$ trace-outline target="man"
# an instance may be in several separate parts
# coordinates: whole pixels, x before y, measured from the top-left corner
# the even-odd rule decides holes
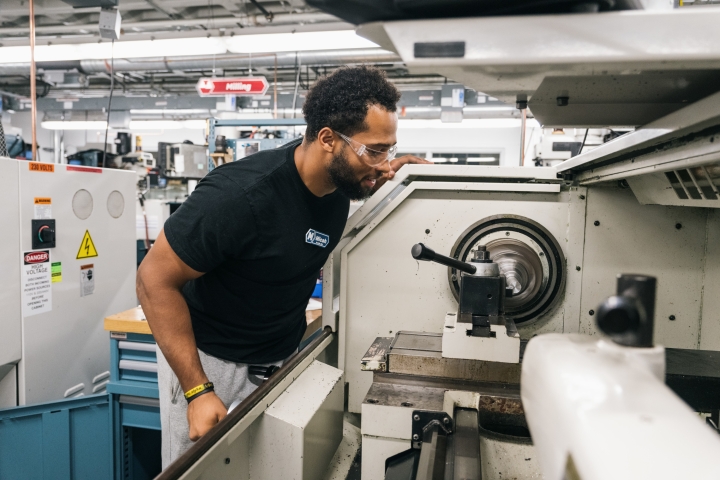
[[[395,175],[395,171],[406,163],[429,163],[411,156],[395,159],[397,122],[396,105],[401,95],[380,70],[367,67],[343,68],[317,82],[308,93],[303,109],[307,125],[305,138],[276,149],[260,152],[240,161],[221,166],[202,179],[193,193],[169,220],[137,272],[137,293],[158,346],[159,381],[164,468],[224,417],[230,404],[249,395],[259,382],[248,371],[248,366],[280,364],[296,351],[306,328],[305,309],[321,267],[340,239],[348,216],[349,199],[364,199]]]

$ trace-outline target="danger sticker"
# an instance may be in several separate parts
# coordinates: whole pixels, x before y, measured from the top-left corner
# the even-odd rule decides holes
[[[49,261],[49,251],[38,251],[34,252],[29,252],[24,255],[24,264],[28,265],[47,262]]]
[[[42,172],[47,172],[52,173],[56,170],[54,164],[35,162],[29,162],[29,171]]]
[[[22,271],[22,303],[23,315],[27,317],[42,313],[52,311],[51,269],[49,249],[44,251],[39,251],[27,252],[23,254],[23,259],[24,263]]]

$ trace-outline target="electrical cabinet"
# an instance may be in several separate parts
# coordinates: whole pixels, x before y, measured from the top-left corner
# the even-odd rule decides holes
[[[135,224],[135,173],[97,168],[0,159],[0,200],[3,204],[0,237],[0,354],[0,392],[7,392],[11,383],[17,382],[17,396],[0,394],[0,407],[31,404],[104,392],[109,378],[109,342],[103,327],[103,317],[138,305],[134,288],[136,257]]]

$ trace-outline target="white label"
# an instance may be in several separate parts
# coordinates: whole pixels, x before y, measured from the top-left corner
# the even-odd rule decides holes
[[[28,317],[38,314],[52,311],[52,297],[51,268],[49,250],[42,251],[26,252],[23,254],[22,277],[22,286],[23,316]]]
[[[52,219],[52,199],[49,197],[34,197],[34,219]]]
[[[127,339],[127,333],[123,332],[110,332],[110,336],[112,339],[125,340]]]
[[[93,264],[81,266],[80,275],[81,273],[80,290],[80,296],[82,297],[90,295],[94,293],[95,279],[95,272]]]
[[[48,205],[34,204],[34,219],[52,219],[52,205]]]
[[[174,157],[174,168],[176,173],[181,173],[185,171],[185,164],[184,155],[176,154]]]

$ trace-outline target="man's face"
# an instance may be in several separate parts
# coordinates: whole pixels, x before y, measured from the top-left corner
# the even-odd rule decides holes
[[[333,155],[333,159],[328,167],[328,173],[334,185],[344,194],[352,200],[360,200],[368,197],[372,192],[378,179],[390,169],[388,161],[374,167],[369,166],[366,162],[370,161],[366,153],[360,158],[356,153],[344,140],[339,139],[338,146]],[[381,151],[387,150],[396,143],[397,117],[396,112],[388,112],[384,108],[374,105],[369,108],[365,121],[368,127],[365,131],[357,133],[351,137],[354,142],[354,147],[364,144],[370,149]]]

